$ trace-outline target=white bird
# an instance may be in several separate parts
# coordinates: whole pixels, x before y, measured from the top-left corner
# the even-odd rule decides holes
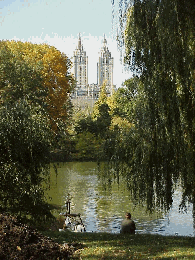
[[[65,227],[68,227],[66,228],[71,227],[71,223],[72,225],[71,220],[68,216],[65,221]]]
[[[81,223],[76,225],[75,224],[74,231],[75,232],[86,232],[85,226]]]

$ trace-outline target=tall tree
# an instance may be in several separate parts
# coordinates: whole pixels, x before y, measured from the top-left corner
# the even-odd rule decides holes
[[[155,196],[153,190],[159,185],[159,192],[167,196],[167,205],[170,206],[173,189],[173,180],[182,177],[183,190],[183,203],[187,197],[195,201],[195,146],[194,148],[195,139],[194,116],[195,116],[194,103],[194,89],[195,85],[194,78],[195,52],[194,30],[195,26],[195,6],[192,0],[175,0],[171,1],[167,0],[137,0],[131,1],[119,0],[119,9],[120,41],[125,43],[125,63],[129,65],[130,69],[138,76],[143,87],[143,95],[145,95],[146,113],[147,117],[143,118],[141,124],[136,113],[136,130],[142,143],[140,146],[136,143],[136,149],[140,147],[139,151],[141,156],[136,155],[138,160],[136,165],[144,166],[147,158],[147,167],[143,168],[144,177],[148,184],[147,186],[148,192]],[[143,145],[146,141],[144,138],[145,133],[140,130],[145,123],[145,128],[148,133],[147,142],[149,147],[146,157]],[[140,180],[143,176],[139,175],[136,179],[138,184],[142,187]]]
[[[21,219],[32,220],[38,223],[48,217],[52,217],[49,206],[45,201],[43,181],[48,181],[51,149],[54,145],[54,130],[58,133],[60,124],[66,124],[68,113],[67,107],[69,96],[73,81],[69,73],[69,62],[66,56],[53,47],[46,45],[40,45],[11,41],[0,41],[0,93],[1,97],[0,110],[0,149],[1,153],[0,168],[0,210],[19,215]]]
[[[50,152],[52,137],[51,128],[46,115],[40,109],[40,107],[33,104],[29,104],[26,100],[20,99],[19,101],[14,103],[5,105],[0,108],[0,149],[1,153],[0,172],[0,187],[1,191],[0,200],[0,210],[17,215],[22,219],[35,221],[35,222],[43,220],[51,215],[48,205],[45,201],[44,196],[43,181],[48,180],[50,157]]]
[[[0,44],[1,54],[2,52],[1,61],[1,77],[4,85],[2,89],[6,94],[12,92],[12,97],[16,98],[22,94],[21,91],[23,91],[23,95],[28,96],[33,94],[37,96],[38,93],[32,93],[35,91],[42,94],[42,101],[45,94],[45,107],[48,110],[54,129],[56,129],[59,122],[57,121],[62,120],[66,123],[70,107],[69,94],[73,87],[73,79],[70,74],[70,62],[66,55],[57,50],[55,47],[44,44],[33,44],[28,42],[2,41]],[[24,91],[24,83],[22,89],[18,90],[18,82],[21,83],[21,81],[28,81],[28,93]],[[28,66],[29,72],[24,72],[23,66]],[[37,74],[42,82],[37,81]],[[33,84],[33,88],[29,89]]]

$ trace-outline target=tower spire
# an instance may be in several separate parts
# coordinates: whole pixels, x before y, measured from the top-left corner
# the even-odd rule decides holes
[[[81,37],[79,32],[78,46],[78,49],[81,49]]]
[[[107,41],[105,37],[105,34],[104,34],[103,47],[106,47]]]

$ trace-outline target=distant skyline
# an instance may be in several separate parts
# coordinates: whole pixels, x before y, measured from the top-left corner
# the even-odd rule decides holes
[[[88,83],[97,83],[97,64],[100,50],[101,50],[103,38],[105,33],[109,49],[114,59],[114,83],[118,88],[123,81],[131,76],[131,73],[125,73],[120,62],[120,54],[117,50],[117,43],[114,36],[114,28],[112,28],[112,11],[111,0],[38,0],[0,0],[0,24],[1,40],[13,40],[30,41],[34,43],[46,43],[54,46],[70,58],[73,56],[73,52],[77,46],[79,32],[81,35],[82,43],[89,59],[89,76]]]

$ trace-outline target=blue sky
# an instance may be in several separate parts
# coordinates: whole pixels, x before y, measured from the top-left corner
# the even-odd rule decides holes
[[[124,79],[129,78],[131,74],[125,74],[119,60],[120,60],[120,55],[117,49],[117,45],[115,38],[116,31],[112,25],[112,11],[111,0],[0,0],[0,31],[1,39],[29,41],[36,43],[42,43],[44,42],[53,45],[61,51],[67,54],[70,59],[77,45],[79,32],[81,33],[83,46],[87,53],[89,60],[89,83],[96,83],[97,79],[96,74],[97,69],[96,68],[100,50],[102,46],[102,40],[105,33],[108,43],[108,47],[114,58],[114,83],[118,88]]]

